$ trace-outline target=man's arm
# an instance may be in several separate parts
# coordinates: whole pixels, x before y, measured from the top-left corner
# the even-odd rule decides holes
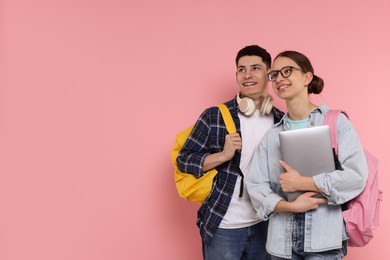
[[[219,152],[212,154],[207,155],[204,160],[202,167],[202,172],[206,172],[230,160],[234,157],[236,151],[241,149],[242,147],[242,143],[241,138],[238,133],[233,133],[235,134],[230,134],[226,135],[225,140],[224,148],[222,152]]]

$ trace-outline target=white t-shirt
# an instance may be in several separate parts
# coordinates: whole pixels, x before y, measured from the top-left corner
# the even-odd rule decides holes
[[[260,115],[259,110],[256,110],[254,114],[248,117],[240,113],[238,113],[241,131],[242,145],[240,168],[244,176],[246,176],[252,161],[253,155],[266,131],[274,124],[273,115]],[[245,184],[244,186],[243,195],[240,199],[239,194],[241,182],[241,177],[238,177],[230,204],[226,213],[219,227],[222,228],[239,228],[251,226],[259,222],[260,221],[252,205]]]

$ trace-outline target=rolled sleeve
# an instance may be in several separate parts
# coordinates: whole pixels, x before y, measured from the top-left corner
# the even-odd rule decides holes
[[[180,171],[185,173],[189,173],[193,174],[198,177],[201,177],[203,174],[202,166],[206,156],[210,154],[208,153],[193,153],[183,150],[182,151],[184,152],[180,152],[177,158],[177,164]]]
[[[338,124],[337,139],[338,137],[338,157],[343,170],[339,170],[329,173],[324,173],[314,176],[313,180],[316,186],[320,189],[331,205],[337,205],[342,204],[352,199],[360,194],[364,188],[368,177],[368,168],[364,152],[359,139],[357,133],[347,118],[343,115],[339,117]]]
[[[209,142],[210,130],[210,109],[206,109],[200,116],[196,122],[190,134],[179,153],[176,160],[179,170],[182,172],[194,174],[198,178],[204,175],[202,168],[205,157],[211,153]]]

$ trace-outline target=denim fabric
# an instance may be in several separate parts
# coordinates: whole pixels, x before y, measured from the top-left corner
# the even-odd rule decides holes
[[[224,229],[218,228],[211,243],[207,245],[208,244],[203,243],[203,255],[205,260],[271,260],[270,255],[266,252],[265,247],[268,223],[266,220],[265,222],[261,222],[253,226],[249,227],[234,229]]]
[[[314,184],[320,189],[323,196],[328,199],[328,204],[322,204],[316,210],[312,210],[305,213],[304,252],[320,252],[343,248],[343,242],[348,239],[346,233],[340,205],[356,197],[364,188],[368,175],[368,170],[363,150],[356,131],[349,120],[341,114],[337,124],[337,133],[339,149],[339,160],[343,169],[319,174],[313,177]],[[275,205],[281,200],[286,199],[286,195],[282,190],[279,183],[279,176],[284,171],[279,162],[281,158],[280,152],[279,133],[290,129],[285,116],[282,121],[267,132],[254,156],[251,170],[246,179],[247,188],[253,204],[261,220],[269,220],[268,238],[266,246],[269,253],[276,256],[287,258],[292,258],[292,233],[293,213],[274,213]],[[325,115],[329,109],[326,105],[321,105],[310,113],[310,126],[322,126]]]
[[[294,214],[294,218],[292,226],[293,226],[292,231],[292,260],[342,260],[344,253],[344,249],[336,249],[327,251],[319,252],[304,252],[304,243],[305,221],[305,213],[297,213],[299,214]],[[271,256],[271,260],[283,260],[286,258],[275,257],[277,256]]]

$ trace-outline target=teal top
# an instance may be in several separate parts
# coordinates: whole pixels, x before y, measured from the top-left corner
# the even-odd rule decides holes
[[[293,120],[288,117],[286,119],[288,124],[289,124],[292,130],[295,129],[307,128],[309,125],[310,121],[310,117],[307,118],[302,120]]]

